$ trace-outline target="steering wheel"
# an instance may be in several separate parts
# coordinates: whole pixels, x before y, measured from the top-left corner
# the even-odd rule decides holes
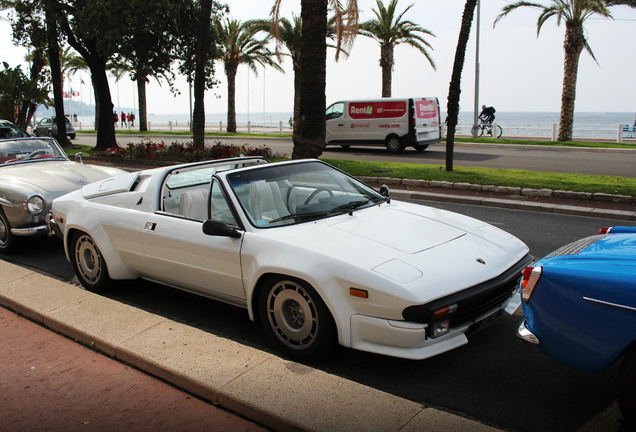
[[[333,193],[330,189],[324,188],[318,188],[311,193],[304,202],[304,205],[307,205],[317,194],[321,192],[325,192],[329,193],[329,194],[332,198],[334,194]]]
[[[29,153],[27,157],[28,159],[41,158],[53,157],[53,153],[51,151],[44,149],[39,149]]]

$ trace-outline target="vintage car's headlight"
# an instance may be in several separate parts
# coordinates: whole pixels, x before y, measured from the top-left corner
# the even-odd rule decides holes
[[[27,199],[26,203],[26,207],[29,213],[35,214],[40,212],[44,210],[45,204],[43,197],[36,195],[32,195]]]

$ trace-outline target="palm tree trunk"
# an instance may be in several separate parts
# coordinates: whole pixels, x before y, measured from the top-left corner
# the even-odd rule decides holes
[[[469,36],[477,0],[467,0],[464,9],[455,56],[452,75],[449,90],[447,109],[447,124],[448,130],[446,148],[446,171],[453,171],[453,158],[455,130],[458,119],[460,94],[461,92],[461,76],[465,59],[466,48]]]
[[[301,42],[300,74],[301,78],[300,102],[298,123],[294,129],[293,136],[294,147],[292,154],[292,159],[315,158],[321,155],[325,145],[325,137],[326,119],[325,115],[326,105],[325,87],[326,83],[326,49],[327,13],[328,0],[301,0],[302,37]]]
[[[561,107],[560,121],[558,141],[571,141],[573,133],[573,123],[578,67],[580,55],[585,45],[585,41],[582,24],[572,24],[566,21],[566,31],[564,43],[564,70]]]
[[[294,75],[294,94],[293,117],[293,122],[292,127],[295,128],[299,121],[300,111],[300,91],[301,85],[300,78],[301,80],[300,73],[300,64],[294,65],[293,69]]]
[[[207,48],[210,42],[210,28],[212,5],[212,0],[201,0],[201,14],[199,22],[199,37],[197,38],[195,56],[194,100],[193,119],[193,147],[196,149],[203,149],[205,138],[205,116],[204,99],[206,82],[205,71],[205,67],[207,63]]]
[[[146,89],[147,77],[145,74],[141,75],[138,72],[137,77],[137,84],[139,107],[139,118],[138,123],[140,131],[148,131],[147,118],[147,106]]]
[[[392,72],[394,60],[394,46],[389,44],[381,44],[381,51],[380,64],[382,71],[382,97],[391,97],[392,93]]]
[[[230,64],[225,64],[225,71],[228,83],[227,84],[228,89],[227,102],[227,132],[231,132],[236,133],[237,129],[236,116],[235,102],[236,96],[236,82],[237,66]]]
[[[45,14],[49,63],[51,74],[51,79],[53,86],[54,100],[57,130],[55,137],[58,142],[64,147],[70,147],[71,144],[66,135],[66,125],[65,121],[62,82],[59,55],[59,47],[57,37],[57,23],[55,15],[50,4],[45,3]]]

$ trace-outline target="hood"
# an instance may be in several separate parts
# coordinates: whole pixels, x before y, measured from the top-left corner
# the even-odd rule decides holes
[[[352,218],[346,221],[331,225],[334,229],[381,244],[406,254],[413,254],[427,250],[456,239],[466,234],[465,231],[453,226],[415,214],[397,210],[389,209],[385,211],[367,215],[362,218]]]
[[[32,191],[39,190],[51,194],[67,192],[78,189],[87,184],[93,182],[119,174],[125,171],[113,168],[82,164],[69,161],[38,161],[36,162],[19,164],[9,167],[5,167],[0,170],[0,179],[13,184],[20,184],[27,189]]]

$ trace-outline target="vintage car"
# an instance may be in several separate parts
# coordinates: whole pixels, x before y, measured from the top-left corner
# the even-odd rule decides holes
[[[0,139],[18,138],[25,137],[30,137],[29,133],[13,123],[7,120],[0,119]]]
[[[92,182],[126,172],[120,169],[85,165],[71,161],[53,138],[30,137],[0,140],[0,252],[9,253],[15,249],[17,237],[39,235],[48,233],[48,226],[45,219],[53,199]]]
[[[57,126],[56,117],[46,117],[41,119],[34,128],[33,132],[35,136],[47,136],[52,137],[57,134]],[[66,135],[71,139],[75,139],[76,135],[76,131],[69,119],[65,117]]]
[[[391,199],[318,159],[272,163],[253,157],[203,162],[146,170],[95,183],[53,201],[51,227],[63,236],[65,250],[78,278],[87,289],[97,291],[106,287],[110,279],[144,278],[248,309],[250,319],[261,321],[269,337],[283,354],[299,360],[315,359],[338,342],[345,347],[411,359],[423,359],[468,343],[466,334],[478,330],[505,311],[514,312],[521,302],[516,293],[522,269],[531,261],[527,246],[511,235],[484,222],[453,213]]]
[[[520,289],[525,320],[520,324],[517,334],[526,341],[538,346],[543,353],[560,362],[580,370],[594,372],[602,370],[622,359],[618,379],[618,402],[625,419],[636,427],[636,227],[615,227],[602,229],[599,234],[581,239],[558,249],[524,270]]]

